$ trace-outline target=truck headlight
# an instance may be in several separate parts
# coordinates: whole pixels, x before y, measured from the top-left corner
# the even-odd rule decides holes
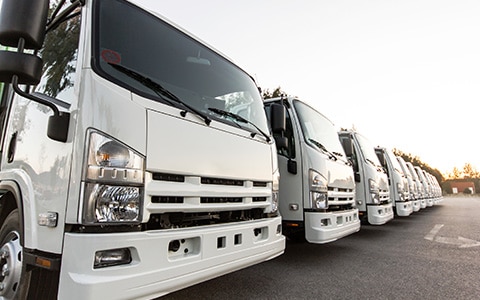
[[[144,158],[129,147],[113,139],[91,130],[89,134],[86,163],[86,171],[82,185],[83,204],[83,223],[88,224],[108,223],[115,224],[127,222],[128,223],[137,223],[141,221],[142,204],[144,189]]]
[[[379,204],[380,202],[380,198],[379,187],[376,181],[372,179],[369,179],[369,189],[371,197],[371,202],[374,204]]]
[[[320,174],[314,170],[310,170],[309,178],[310,184],[310,197],[311,205],[312,209],[328,209],[328,193],[327,180]]]
[[[404,200],[405,202],[404,188],[402,184],[399,183],[398,182],[396,187],[399,201],[403,202]]]
[[[280,174],[278,169],[274,172],[273,176],[272,189],[272,196],[271,211],[272,213],[276,213],[278,211],[279,195],[279,188]]]

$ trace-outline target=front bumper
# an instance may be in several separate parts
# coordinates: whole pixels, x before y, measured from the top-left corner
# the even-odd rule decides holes
[[[412,201],[407,201],[405,202],[396,202],[395,207],[397,215],[400,216],[404,217],[405,216],[409,216],[413,211]]]
[[[359,231],[360,229],[360,221],[358,211],[358,209],[351,209],[351,210],[339,212],[305,212],[305,237],[308,242],[320,244],[331,242]]]
[[[426,199],[421,199],[420,201],[420,205],[421,209],[423,209],[427,207],[427,203]]]
[[[418,212],[421,209],[420,204],[420,200],[415,200],[413,201],[412,202],[413,206],[413,210],[414,212]]]
[[[394,214],[391,202],[387,204],[379,205],[367,205],[367,215],[369,224],[374,225],[381,225],[385,224],[394,218]]]
[[[428,207],[432,207],[434,204],[434,200],[433,198],[429,198],[426,200],[427,206]]]
[[[191,228],[140,232],[97,234],[65,233],[65,238],[58,299],[152,299],[169,293],[276,257],[282,254],[285,248],[285,238],[281,233],[281,217],[262,220]],[[119,248],[129,248],[132,254],[132,263],[125,265],[93,269],[95,251]],[[178,251],[169,251],[170,241],[182,241]]]

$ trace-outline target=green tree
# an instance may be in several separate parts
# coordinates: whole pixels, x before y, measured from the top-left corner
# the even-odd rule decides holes
[[[463,174],[464,178],[476,178],[480,177],[479,174],[479,173],[470,163],[466,163],[463,168]]]
[[[456,167],[454,167],[451,174],[451,179],[460,179],[462,174],[462,172]]]
[[[80,26],[80,15],[76,14],[80,11],[80,7],[72,15],[63,22],[58,25],[58,30],[51,32],[45,36],[44,48],[41,49],[39,53],[44,63],[42,72],[47,81],[42,83],[45,86],[42,89],[44,93],[52,97],[56,97],[58,93],[66,88],[73,86],[72,74],[74,73],[78,47]],[[55,3],[50,9],[50,14],[57,8]]]
[[[281,90],[281,87],[279,86],[272,92],[271,93],[269,89],[262,91],[262,97],[265,99],[281,97],[283,96],[284,98],[288,94]]]
[[[405,153],[402,151],[395,148],[392,150],[394,154],[401,157],[406,161],[411,162],[413,165],[421,167],[422,169],[436,177],[437,180],[440,184],[445,181],[445,179],[442,173],[442,172],[435,168],[433,168],[426,163],[421,160],[418,156],[415,156],[409,153]]]

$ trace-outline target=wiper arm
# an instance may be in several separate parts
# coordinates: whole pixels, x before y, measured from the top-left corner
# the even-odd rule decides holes
[[[329,158],[335,160],[336,162],[337,158],[337,157],[324,146],[324,145],[317,141],[313,139],[309,138],[309,141],[313,143],[316,146],[329,155]]]
[[[365,159],[371,164],[378,169],[378,167],[375,162],[368,158]]]
[[[181,112],[182,117],[185,117],[187,110],[203,119],[206,125],[208,125],[211,123],[211,119],[206,115],[202,112],[191,106],[183,101],[175,95],[163,87],[158,83],[143,75],[133,70],[117,64],[107,63],[112,67],[139,82],[156,93],[160,97],[165,100],[171,103],[172,99],[175,102],[180,104],[187,109]]]
[[[219,115],[224,116],[230,117],[236,121],[252,125],[260,133],[264,136],[267,142],[271,141],[270,137],[257,126],[252,122],[248,120],[237,114],[220,109],[216,108],[207,108],[211,111]],[[253,132],[252,131],[251,136],[252,138],[257,134]]]
[[[343,158],[344,155],[342,153],[338,152],[334,152],[336,151],[332,152],[334,155],[346,164],[349,165],[351,165],[351,162],[347,159]]]

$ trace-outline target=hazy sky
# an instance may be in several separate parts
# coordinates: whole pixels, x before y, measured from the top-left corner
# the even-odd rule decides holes
[[[432,167],[448,173],[456,166],[461,169],[467,161],[480,171],[480,116],[480,0],[328,0],[249,0],[235,1],[213,0],[142,0],[150,7],[224,53],[255,78],[258,85],[271,91],[279,86],[290,95],[297,96],[310,104],[333,121],[337,127],[355,127],[375,144],[397,149],[416,155]]]

